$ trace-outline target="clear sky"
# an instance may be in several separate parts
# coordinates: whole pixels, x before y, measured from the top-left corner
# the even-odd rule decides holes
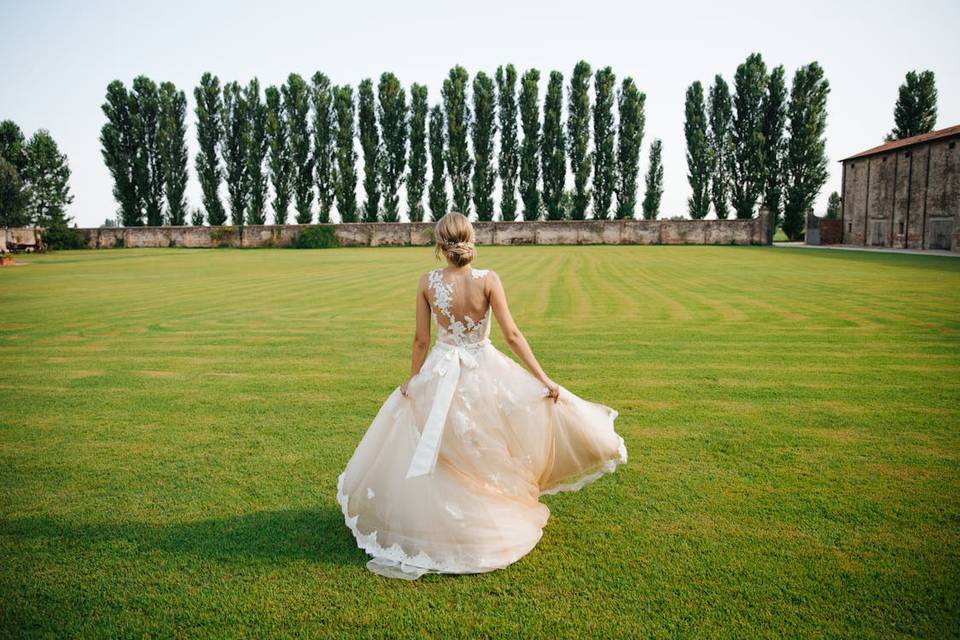
[[[688,195],[683,129],[685,88],[697,78],[707,85],[718,72],[730,80],[737,66],[750,52],[760,52],[769,66],[784,64],[790,79],[796,67],[817,59],[824,68],[832,87],[827,134],[831,176],[816,205],[821,213],[830,190],[839,189],[839,158],[878,144],[890,129],[897,89],[908,69],[931,69],[936,73],[939,96],[938,128],[960,124],[960,3],[955,0],[785,2],[745,0],[652,3],[602,0],[533,2],[490,0],[482,2],[239,2],[31,2],[0,0],[0,56],[4,69],[0,85],[0,119],[14,119],[28,136],[38,128],[48,128],[69,157],[75,200],[69,212],[81,226],[96,226],[115,213],[110,176],[102,162],[98,137],[103,118],[100,108],[108,82],[144,74],[157,81],[170,80],[187,93],[190,106],[191,183],[188,192],[191,207],[201,204],[194,172],[193,88],[208,69],[225,81],[258,77],[263,85],[279,83],[292,71],[308,77],[321,69],[336,83],[351,83],[391,70],[407,88],[412,81],[428,85],[431,103],[438,101],[440,85],[450,67],[460,63],[472,74],[512,62],[520,72],[531,67],[568,74],[581,58],[595,67],[611,65],[619,78],[630,74],[647,96],[642,172],[650,140],[661,137],[664,147],[665,187],[662,216],[686,215]]]

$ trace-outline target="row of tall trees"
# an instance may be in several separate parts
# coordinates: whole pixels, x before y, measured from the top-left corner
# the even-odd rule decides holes
[[[129,90],[120,80],[110,83],[102,109],[107,121],[101,129],[100,138],[103,158],[114,180],[113,194],[118,203],[121,221],[126,226],[171,224],[184,225],[187,217],[186,187],[188,180],[186,134],[186,96],[170,82],[156,83],[145,76],[135,78]]]
[[[275,223],[286,223],[292,210],[296,223],[329,222],[334,208],[342,221],[398,221],[404,208],[409,220],[437,219],[452,208],[485,220],[495,219],[498,201],[501,220],[540,219],[632,217],[636,214],[641,150],[645,123],[645,96],[629,76],[618,87],[610,67],[595,71],[583,60],[576,65],[568,85],[559,71],[550,72],[542,104],[540,98],[540,72],[533,68],[520,76],[512,65],[499,67],[493,77],[479,71],[472,80],[462,66],[452,68],[443,83],[439,101],[431,105],[426,87],[413,83],[407,91],[393,73],[382,73],[378,83],[366,78],[354,89],[349,85],[335,86],[319,71],[308,81],[294,73],[281,85],[261,89],[256,78],[243,86],[205,73],[194,91],[198,151],[193,164],[201,187],[203,211],[194,209],[193,224],[264,224],[269,195]],[[104,159],[114,178],[114,192],[123,225],[185,224],[187,215],[186,95],[169,83],[157,84],[141,75],[128,90],[120,80],[109,84],[103,110],[107,120],[100,132]],[[658,142],[644,200],[644,215],[656,217],[662,192],[662,167]],[[357,182],[363,180],[363,202],[357,202]],[[573,176],[572,190],[567,187],[568,167]],[[401,189],[407,194],[405,206],[400,203]]]
[[[802,234],[804,211],[811,205],[828,177],[825,148],[826,108],[829,85],[819,64],[813,62],[796,70],[789,93],[783,65],[768,70],[760,54],[754,53],[736,69],[732,93],[722,75],[717,75],[706,96],[702,85],[698,80],[687,89],[685,109],[685,135],[687,147],[688,180],[692,191],[687,207],[692,218],[703,218],[709,213],[711,203],[718,218],[728,218],[731,207],[738,218],[752,218],[758,205],[766,207],[791,240]]]
[[[0,121],[0,227],[11,227],[35,225],[55,230],[65,229],[70,220],[66,213],[66,208],[73,200],[70,190],[69,182],[71,173],[66,155],[61,152],[56,142],[49,132],[43,129],[38,130],[27,140],[20,127],[11,120]]]

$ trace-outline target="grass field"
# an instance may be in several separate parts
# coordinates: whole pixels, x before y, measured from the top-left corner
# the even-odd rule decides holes
[[[335,503],[335,480],[380,405],[408,372],[416,276],[434,265],[429,248],[296,250],[125,250],[72,252],[26,257],[27,265],[0,270],[0,636],[116,637],[145,636],[600,637],[957,637],[960,633],[960,259],[761,247],[481,247],[477,266],[499,270],[516,318],[551,377],[577,393],[620,410],[617,426],[629,449],[630,463],[578,493],[544,498],[553,513],[539,547],[510,569],[475,577],[428,576],[414,583],[385,580],[369,573]]]

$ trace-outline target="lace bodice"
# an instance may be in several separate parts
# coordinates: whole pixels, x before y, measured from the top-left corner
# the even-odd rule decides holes
[[[455,298],[458,294],[453,281],[445,280],[443,270],[439,268],[428,273],[428,284],[431,300],[431,314],[437,328],[437,342],[458,345],[478,344],[490,336],[490,306],[488,302],[482,317],[477,318],[467,314],[458,315],[455,311],[455,307],[462,307],[462,299],[455,302]],[[484,269],[471,269],[470,276],[471,281],[482,280],[490,270]],[[467,292],[460,292],[461,297]]]

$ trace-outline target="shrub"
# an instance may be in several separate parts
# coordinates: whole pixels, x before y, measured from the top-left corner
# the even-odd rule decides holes
[[[300,249],[307,249],[330,248],[338,246],[338,242],[332,226],[312,226],[302,230],[297,236],[294,243],[294,247]]]
[[[223,226],[216,226],[211,228],[210,233],[211,242],[212,246],[219,248],[222,247],[229,247],[233,235],[236,231],[235,227]]]
[[[49,227],[43,232],[42,237],[48,248],[52,250],[81,249],[87,248],[86,240],[83,234],[76,229],[71,228],[64,224],[62,225],[53,225]]]

